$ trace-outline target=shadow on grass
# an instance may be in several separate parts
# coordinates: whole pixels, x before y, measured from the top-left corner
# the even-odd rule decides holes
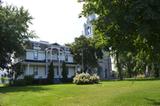
[[[160,100],[148,98],[143,98],[148,101],[153,105],[156,106],[160,106]]]
[[[37,92],[47,90],[51,90],[49,88],[45,88],[40,86],[22,86],[18,87],[0,87],[0,93],[4,93],[17,92],[26,92],[30,91],[33,92]]]
[[[78,84],[73,84],[76,85],[101,85],[103,83],[101,82],[97,83],[90,83]]]
[[[108,82],[112,81],[110,82],[115,81],[155,81],[160,80],[160,78],[126,78],[122,80],[117,79],[105,80],[101,80],[105,82],[105,81]]]
[[[124,79],[124,81],[155,81],[160,80],[159,78],[128,78]]]

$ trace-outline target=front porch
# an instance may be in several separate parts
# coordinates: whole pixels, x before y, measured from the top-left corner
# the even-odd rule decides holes
[[[24,66],[24,75],[22,76],[30,75],[34,75],[34,78],[37,79],[46,79],[48,74],[48,67],[50,63],[48,61],[48,63],[28,62],[22,62],[22,63]],[[62,63],[58,64],[57,62],[52,63],[54,64],[54,74],[53,78],[55,78],[52,80],[59,81],[57,80],[62,79]],[[68,78],[71,78],[76,74],[77,70],[77,66],[76,64],[66,63],[66,65],[68,72]],[[60,64],[60,68],[59,66]]]

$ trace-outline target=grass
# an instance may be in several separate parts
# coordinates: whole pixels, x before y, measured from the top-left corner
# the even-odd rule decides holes
[[[68,84],[46,85],[37,86],[15,87],[0,87],[0,106],[157,106],[155,105],[160,106],[160,80],[149,80],[145,81],[105,81],[100,83],[102,84],[88,85],[80,85]]]

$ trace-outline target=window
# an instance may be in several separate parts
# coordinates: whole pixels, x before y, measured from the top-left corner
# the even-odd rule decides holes
[[[91,27],[89,25],[87,28],[87,35],[90,35],[91,33]]]
[[[45,67],[45,75],[47,75],[47,71]]]
[[[38,66],[34,66],[33,69],[33,71],[34,75],[38,75]]]
[[[68,56],[66,54],[65,59],[65,61],[68,61]]]
[[[57,77],[59,74],[59,70],[57,66]]]
[[[38,50],[42,49],[40,48],[40,44],[38,43],[33,43],[33,49]]]
[[[38,51],[34,51],[34,59],[38,59]]]
[[[33,46],[36,47],[40,47],[40,44],[38,43],[33,43]]]

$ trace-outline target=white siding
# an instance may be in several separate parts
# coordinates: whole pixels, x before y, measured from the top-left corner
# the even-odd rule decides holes
[[[55,67],[54,70],[54,78],[62,78],[62,67],[59,72],[58,68]],[[75,75],[75,68],[71,67],[68,67],[68,78],[70,78]],[[58,76],[57,74],[57,70],[59,74]]]
[[[60,72],[58,68],[59,67],[54,67],[54,78],[62,78],[62,74],[60,73],[62,73],[62,69],[60,69]]]
[[[68,62],[73,62],[73,56],[72,55],[68,55]]]
[[[38,58],[36,59],[34,57],[34,52],[37,50],[27,50],[26,53],[26,59],[28,60],[41,60],[41,61],[45,60],[45,51],[37,51],[38,53]]]
[[[38,75],[33,76],[36,78],[46,78],[48,76],[46,75],[45,74],[45,66],[38,66]],[[25,71],[24,75],[34,75],[34,67],[35,66],[31,65],[30,64],[29,69],[28,71],[28,66],[25,67]]]
[[[33,51],[26,51],[26,59],[29,60],[33,60],[34,58]]]
[[[24,76],[25,75],[33,75],[33,67],[29,65],[29,70],[28,68],[28,64],[25,68]]]
[[[75,68],[71,67],[69,67],[68,70],[68,78],[70,78],[75,75]]]
[[[64,62],[65,58],[65,55],[63,54],[61,55],[60,56],[60,60],[63,60]]]
[[[38,75],[35,76],[35,78],[46,78],[48,76],[46,75],[45,74],[45,67],[41,66],[39,66],[38,69]]]
[[[45,60],[45,52],[43,51],[39,51],[38,54],[38,60]]]
[[[47,59],[51,60],[49,59],[58,60],[58,56],[55,54],[51,56],[49,53],[47,56]],[[61,55],[60,56],[60,60],[64,61],[65,59],[65,55],[63,54]]]
[[[56,54],[52,55],[48,53],[46,59],[47,57],[47,60],[53,59],[54,60],[58,60],[57,57],[57,55]]]

